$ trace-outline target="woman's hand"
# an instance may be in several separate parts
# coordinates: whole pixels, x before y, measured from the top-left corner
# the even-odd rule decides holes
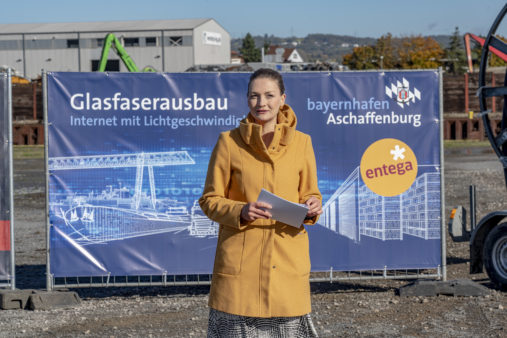
[[[305,203],[309,208],[308,212],[306,217],[310,218],[319,215],[323,213],[322,208],[321,201],[317,198],[313,196],[311,196],[311,197],[307,199]]]
[[[272,216],[268,210],[272,208],[271,205],[263,202],[252,202],[245,204],[241,211],[241,219],[247,222],[253,221],[257,219],[268,219]]]

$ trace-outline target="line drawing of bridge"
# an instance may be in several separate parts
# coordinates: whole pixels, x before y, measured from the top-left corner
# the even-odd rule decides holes
[[[156,204],[155,186],[153,170],[153,166],[183,165],[191,165],[196,163],[190,156],[187,151],[172,151],[170,152],[162,152],[123,154],[99,155],[83,156],[61,157],[53,157],[48,159],[48,166],[49,170],[65,170],[88,169],[137,167],[134,200],[135,209],[139,209],[141,197],[144,168],[146,166],[148,170],[150,189],[151,203],[154,208]]]
[[[389,240],[403,240],[404,235],[410,235],[424,239],[440,239],[441,226],[440,205],[440,174],[438,165],[420,165],[420,167],[434,167],[438,172],[427,172],[417,177],[411,187],[406,191],[398,196],[388,197],[378,195],[371,191],[363,182],[360,175],[359,166],[354,169],[323,206],[323,213],[318,223],[335,232],[352,240],[357,243],[361,241],[361,236],[367,236],[384,241]]]
[[[56,220],[60,219],[68,226],[67,231],[70,239],[82,245],[95,244],[153,234],[169,232],[177,233],[188,230],[190,236],[197,237],[216,236],[218,232],[218,225],[201,214],[200,208],[195,200],[190,213],[187,207],[183,203],[173,199],[161,199],[157,202],[153,167],[189,165],[194,165],[196,161],[185,151],[172,151],[170,152],[161,152],[81,156],[59,157],[48,158],[48,167],[50,171],[99,169],[110,168],[136,168],[135,186],[133,196],[126,186],[115,188],[108,186],[100,193],[91,193],[87,195],[71,194],[66,194],[64,199],[50,201],[51,211]],[[150,188],[149,195],[142,191],[144,171],[147,167]]]

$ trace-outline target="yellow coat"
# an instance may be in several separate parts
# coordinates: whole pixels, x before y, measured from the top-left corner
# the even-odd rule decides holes
[[[311,312],[309,279],[310,265],[308,236],[304,227],[296,228],[271,219],[242,223],[239,218],[242,207],[248,202],[256,201],[262,187],[292,202],[303,203],[311,196],[322,199],[317,184],[316,164],[310,136],[295,130],[297,118],[288,105],[284,105],[279,112],[272,142],[268,150],[261,139],[261,126],[255,123],[251,114],[241,122],[239,128],[221,133],[211,156],[203,194],[199,201],[201,208],[208,217],[220,224],[209,302],[209,306],[217,310],[238,315],[254,317],[280,317],[299,316]],[[313,225],[318,219],[314,217],[304,223]]]

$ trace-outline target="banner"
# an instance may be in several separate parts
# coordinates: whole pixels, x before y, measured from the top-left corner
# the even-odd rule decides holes
[[[249,73],[182,73],[174,74],[140,73],[47,73],[50,233],[50,273],[57,277],[72,276],[184,274],[211,273],[219,226],[203,215],[197,202],[202,192],[210,154],[220,132],[234,128],[248,112],[246,95]],[[436,70],[408,72],[284,73],[288,104],[292,106],[298,118],[297,129],[311,135],[317,160],[319,187],[323,195],[324,212],[317,225],[309,227],[312,271],[343,270],[435,268],[441,264],[441,237],[439,74]]]
[[[11,255],[11,218],[12,210],[11,201],[12,197],[11,184],[11,155],[12,143],[10,137],[11,123],[9,103],[9,91],[10,83],[8,74],[4,73],[0,73],[0,139],[1,143],[0,150],[0,158],[2,159],[0,163],[0,280],[9,280],[12,278]]]

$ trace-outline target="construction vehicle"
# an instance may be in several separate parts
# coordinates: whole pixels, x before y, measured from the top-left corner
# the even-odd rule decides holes
[[[466,213],[464,208],[460,206],[454,209],[451,214],[451,219],[449,223],[449,231],[454,241],[470,241],[470,274],[481,273],[485,269],[490,279],[497,287],[507,290],[507,210],[501,210],[492,212],[483,217],[475,227],[475,201],[475,193],[471,193],[471,230],[466,227]],[[507,98],[507,73],[506,74],[506,83],[502,86],[495,87],[486,85],[486,74],[488,59],[491,53],[507,55],[507,44],[494,35],[507,12],[507,5],[505,5],[498,15],[483,42],[479,72],[479,88],[478,93],[482,118],[485,130],[492,148],[502,164],[507,188]],[[487,97],[504,97],[503,113],[500,131],[496,136],[492,129],[488,115],[491,111],[487,105]],[[500,198],[501,201],[506,201],[506,197]]]
[[[120,40],[112,33],[108,33],[104,39],[101,57],[97,71],[101,72],[105,71],[109,53],[112,46],[113,49],[123,62],[127,68],[129,72],[141,72],[137,66],[133,60],[128,54],[124,48]],[[155,72],[156,70],[149,66],[145,66],[141,71],[144,72]]]

